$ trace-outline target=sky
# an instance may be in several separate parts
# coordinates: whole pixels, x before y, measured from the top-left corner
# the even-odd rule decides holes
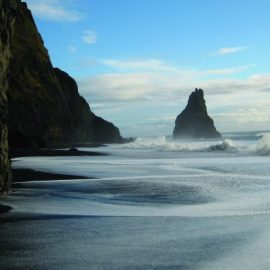
[[[270,126],[270,19],[269,14],[270,0],[113,0],[27,0],[52,61],[53,65],[67,72],[77,81],[80,93],[88,102],[93,112],[118,126],[123,136],[159,136],[172,134],[175,118],[185,107],[190,93],[196,88],[203,88],[209,115],[214,119],[217,129],[222,132],[233,131],[268,130]]]

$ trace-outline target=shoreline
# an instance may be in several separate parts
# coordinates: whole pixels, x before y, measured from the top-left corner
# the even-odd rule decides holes
[[[21,169],[12,168],[12,179],[11,188],[19,188],[22,186],[22,182],[41,181],[73,180],[82,179],[91,179],[91,177],[80,176],[78,175],[73,175],[57,173],[53,173],[36,170],[29,168],[19,168]],[[109,154],[92,151],[81,151],[75,148],[71,148],[67,150],[60,149],[62,150],[50,149],[14,149],[9,152],[10,159],[22,157],[49,156],[47,157],[76,156],[105,156]],[[7,205],[0,204],[0,215],[8,213],[13,208]]]
[[[67,150],[65,149],[18,149],[14,149],[10,150],[9,155],[10,159],[14,158],[23,157],[46,156],[50,157],[65,156],[104,156],[108,155],[108,154],[95,151],[81,151],[75,148],[71,148]]]
[[[66,174],[52,173],[41,171],[26,168],[22,169],[18,169],[12,168],[12,173],[13,177],[12,186],[16,185],[18,183],[22,182],[41,181],[63,180],[67,180],[86,179],[90,179],[91,177],[80,176],[78,175],[70,175]]]
[[[0,215],[10,212],[12,209],[12,207],[7,205],[0,204]]]
[[[75,175],[69,175],[56,173],[52,173],[40,171],[38,171],[31,169],[16,169],[12,168],[13,182],[12,180],[11,188],[21,188],[23,182],[40,181],[48,181],[67,180],[88,179],[93,179],[90,177],[81,176]],[[0,203],[0,216],[1,216],[8,213],[12,210],[12,206],[6,205]]]

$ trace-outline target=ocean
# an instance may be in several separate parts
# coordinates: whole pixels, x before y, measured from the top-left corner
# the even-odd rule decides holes
[[[58,157],[27,157],[13,159],[13,168],[28,168],[48,172],[85,176],[90,179],[23,182],[13,190],[13,194],[0,198],[0,203],[14,207],[10,213],[0,216],[1,243],[7,246],[6,252],[1,249],[0,259],[3,263],[1,269],[172,269],[228,270],[270,269],[270,261],[268,253],[270,246],[270,132],[252,132],[224,133],[222,139],[173,141],[169,136],[137,138],[133,143],[102,146],[94,150],[107,155],[101,156]],[[79,150],[93,150],[87,147]]]

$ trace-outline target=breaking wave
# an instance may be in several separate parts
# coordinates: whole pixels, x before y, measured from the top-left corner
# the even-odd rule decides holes
[[[168,139],[164,136],[165,137],[147,138],[139,137],[133,142],[129,144],[122,146],[125,148],[139,150],[145,150],[170,151],[180,151],[187,152],[192,151],[196,152],[223,151],[237,151],[237,148],[233,144],[232,140],[227,139],[221,140],[203,140],[193,141],[189,140],[183,141],[175,141]]]
[[[236,152],[238,151],[237,147],[234,146],[232,140],[226,139],[223,140],[223,141],[214,145],[210,145],[208,149],[211,151],[223,151]]]
[[[268,133],[257,135],[257,140],[238,140],[237,138],[234,140],[226,138],[222,139],[200,140],[185,140],[181,141],[179,140],[175,141],[164,136],[160,137],[140,137],[133,142],[122,146],[126,149],[141,150],[150,150],[164,152],[215,152],[236,153],[257,155],[261,155],[266,156],[270,155],[270,134]]]
[[[263,134],[265,135],[261,135],[263,136],[258,140],[256,148],[256,152],[261,155],[267,156],[270,155],[270,134]]]

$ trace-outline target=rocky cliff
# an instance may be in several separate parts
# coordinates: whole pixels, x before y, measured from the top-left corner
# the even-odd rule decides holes
[[[13,24],[16,13],[17,4],[16,1],[10,0],[0,0],[0,193],[7,192],[9,188],[11,175],[10,166],[10,162],[8,156],[8,142],[7,137],[8,133],[7,124],[7,100],[6,93],[8,89],[8,82],[10,50],[10,40],[11,40]]]
[[[215,128],[213,120],[209,117],[205,103],[203,89],[194,89],[196,90],[190,94],[189,98],[188,103],[186,107],[177,117],[175,123],[175,127],[173,133],[173,138],[177,139],[178,138],[216,138],[221,137],[220,133]]]
[[[31,13],[28,9],[26,4],[18,0],[17,1],[19,7],[14,25],[14,31],[12,37],[10,67],[10,84],[8,94],[8,107],[9,113],[8,117],[9,135],[9,140],[11,147],[15,148],[36,147],[42,147],[57,144],[55,145],[89,142],[119,142],[121,138],[119,131],[114,125],[100,118],[98,118],[92,113],[88,104],[79,94],[76,82],[66,73],[53,67],[50,60],[48,52],[38,31]],[[110,126],[110,132],[108,132],[108,126]]]

